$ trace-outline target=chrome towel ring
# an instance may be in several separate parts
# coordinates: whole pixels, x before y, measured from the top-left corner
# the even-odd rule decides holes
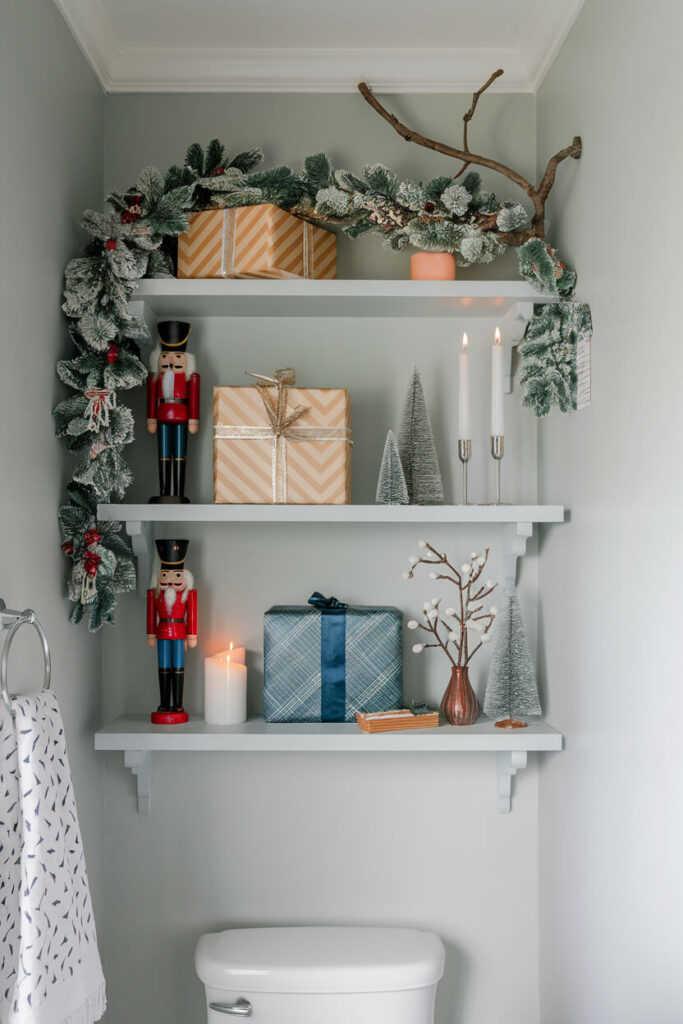
[[[25,624],[30,624],[35,628],[41,641],[44,659],[44,671],[43,690],[49,690],[51,677],[51,661],[49,647],[46,635],[33,609],[27,609],[23,611],[16,611],[7,608],[4,600],[0,599],[0,624],[2,629],[8,630],[4,643],[0,660],[0,690],[2,699],[10,714],[14,717],[14,712],[11,702],[14,695],[10,693],[7,681],[7,669],[9,652],[13,638],[20,627]]]

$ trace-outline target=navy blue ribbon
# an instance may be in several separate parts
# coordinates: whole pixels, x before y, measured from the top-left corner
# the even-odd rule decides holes
[[[314,592],[309,599],[308,603],[322,611],[337,611],[335,612],[345,611],[348,606],[345,602],[341,602],[335,597],[325,598],[320,592]]]
[[[344,722],[346,715],[346,689],[345,666],[346,628],[346,604],[333,597],[328,599],[318,592],[314,592],[308,602],[321,612],[321,720],[325,722]]]

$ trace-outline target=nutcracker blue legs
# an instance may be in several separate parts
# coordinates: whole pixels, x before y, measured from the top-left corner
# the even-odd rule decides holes
[[[182,708],[184,681],[184,671],[185,639],[157,639],[157,647],[160,695],[160,710],[173,710]]]
[[[159,489],[159,497],[168,497],[171,493],[171,459],[170,424],[158,423],[157,431],[158,447]]]
[[[187,437],[188,429],[186,424],[178,424],[175,429],[172,478],[172,493],[183,502],[187,500],[184,496],[187,443]]]
[[[160,422],[157,428],[160,498],[174,498],[184,502],[185,473],[187,442],[187,425],[183,423],[165,423]]]

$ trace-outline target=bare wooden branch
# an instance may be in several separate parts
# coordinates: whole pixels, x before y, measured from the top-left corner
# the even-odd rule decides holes
[[[582,143],[580,137],[575,137],[572,144],[559,151],[549,161],[539,184],[535,186],[518,172],[499,161],[470,152],[467,134],[468,126],[474,115],[479,97],[503,72],[499,68],[473,96],[472,104],[464,117],[464,133],[463,148],[460,149],[427,137],[403,124],[379,102],[365,81],[358,84],[358,90],[369,105],[405,140],[461,161],[465,164],[454,177],[458,177],[470,164],[487,168],[503,175],[520,187],[532,201],[534,211],[530,227],[525,230],[505,233],[496,232],[501,241],[509,245],[520,246],[533,237],[545,240],[545,206],[554,182],[559,164],[568,158],[579,159],[582,152]],[[496,230],[495,224],[487,225],[479,224],[486,230]]]
[[[472,103],[469,109],[465,114],[463,118],[463,148],[465,152],[469,152],[468,139],[468,126],[474,115],[480,97],[490,86],[496,79],[504,74],[503,69],[498,69],[492,74],[484,85],[478,90],[473,95]],[[469,159],[454,176],[454,180],[461,176],[470,165]]]
[[[517,172],[498,161],[451,146],[426,137],[404,125],[378,101],[366,83],[362,82],[358,86],[358,90],[364,98],[395,130],[404,139],[448,156],[489,168],[503,174],[515,182],[531,196],[535,187]]]

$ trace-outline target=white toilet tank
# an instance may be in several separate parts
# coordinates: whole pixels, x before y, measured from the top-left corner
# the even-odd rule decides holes
[[[195,963],[198,976],[205,984],[208,1024],[227,1024],[227,1018],[252,1018],[255,1024],[433,1024],[436,987],[444,968],[444,949],[439,937],[430,932],[395,928],[304,927],[236,929],[202,936],[196,949]]]

